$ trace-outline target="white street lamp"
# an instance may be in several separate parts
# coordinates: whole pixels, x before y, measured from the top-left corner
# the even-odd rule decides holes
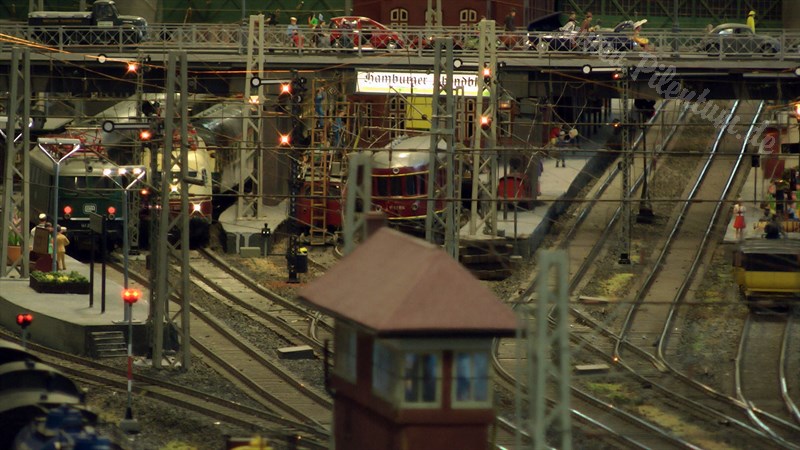
[[[53,163],[55,175],[54,185],[53,216],[52,253],[52,271],[57,272],[57,249],[56,242],[58,231],[58,211],[59,189],[60,167],[61,162],[62,162],[81,149],[81,142],[79,139],[57,138],[38,138],[38,147]],[[60,157],[55,151],[51,153],[44,147],[52,145],[59,147],[71,147],[71,149]]]
[[[145,168],[141,166],[119,166],[116,172],[108,168],[104,169],[103,175],[109,177],[117,186],[123,190],[123,253],[124,269],[123,288],[128,290],[129,272],[129,234],[128,225],[129,221],[128,202],[128,197],[130,189],[138,182],[144,178],[146,173]],[[123,177],[133,176],[133,177],[127,185],[120,184],[114,176]],[[130,313],[131,314],[130,308],[126,308],[124,321],[131,321]]]

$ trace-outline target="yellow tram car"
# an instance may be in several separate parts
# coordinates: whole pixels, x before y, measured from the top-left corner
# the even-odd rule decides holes
[[[753,239],[744,241],[734,253],[733,264],[734,278],[745,301],[750,307],[761,306],[788,306],[794,303],[800,302],[800,240],[794,239]]]

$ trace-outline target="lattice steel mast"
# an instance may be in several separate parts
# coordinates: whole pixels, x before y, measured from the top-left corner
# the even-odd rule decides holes
[[[239,147],[238,161],[239,179],[236,215],[239,219],[254,217],[262,217],[263,184],[261,182],[261,171],[257,162],[261,149],[262,135],[260,127],[262,123],[260,116],[264,99],[264,87],[260,83],[256,88],[256,104],[251,103],[251,93],[254,88],[251,83],[254,76],[263,77],[265,45],[265,27],[263,15],[250,16],[247,38],[247,54],[244,83],[242,137]],[[249,181],[252,185],[252,193],[244,192]]]
[[[4,131],[6,149],[3,179],[2,218],[0,218],[0,265],[3,269],[0,273],[0,278],[8,278],[14,270],[24,278],[29,277],[29,255],[30,237],[27,227],[30,222],[30,160],[29,156],[30,142],[30,101],[31,97],[30,50],[14,47],[11,51],[11,62],[9,70],[9,85],[10,89],[6,109],[7,123]],[[7,264],[9,235],[12,229],[22,234],[21,257]],[[17,185],[14,181],[15,177],[20,181]],[[22,95],[20,95],[20,84],[22,84]],[[21,218],[15,215],[21,212]]]
[[[631,207],[630,184],[632,152],[631,146],[629,140],[631,121],[629,115],[628,106],[629,84],[627,67],[625,67],[620,78],[619,84],[621,108],[621,136],[622,140],[621,147],[622,180],[621,195],[622,209],[620,239],[619,264],[630,264],[631,224]]]
[[[476,100],[472,152],[472,168],[471,172],[472,184],[471,209],[469,227],[469,235],[474,236],[482,224],[484,234],[496,236],[497,210],[497,185],[498,181],[496,145],[497,138],[496,119],[497,86],[496,81],[497,58],[496,60],[495,20],[481,20],[479,24],[479,45],[477,83],[478,88]],[[482,118],[486,118],[489,122],[482,125]],[[482,211],[477,210],[482,201]],[[481,181],[481,174],[486,175]]]
[[[173,365],[179,362],[184,370],[189,370],[191,358],[189,283],[189,224],[188,127],[189,123],[188,110],[188,96],[187,57],[186,52],[170,52],[168,56],[166,106],[164,121],[164,147],[162,152],[160,198],[161,206],[157,241],[151,245],[151,249],[155,249],[157,254],[151,278],[155,280],[154,314],[150,315],[153,322],[153,367],[160,368],[163,362],[165,340],[169,344],[178,344],[170,342],[170,332],[165,339],[165,330],[171,330],[179,320],[179,334],[180,338],[179,357],[172,360],[167,360],[168,364]],[[170,187],[173,177],[172,167],[179,164],[179,192],[181,203],[180,211],[176,213],[170,211]],[[179,120],[180,143],[179,161],[173,162],[173,143],[176,120]],[[174,295],[181,305],[175,315],[170,314],[169,302]],[[170,231],[178,232],[180,239],[177,243],[170,243],[168,237]],[[177,111],[175,106],[176,88],[179,93]]]
[[[445,249],[454,259],[458,260],[458,242],[460,199],[460,189],[461,176],[455,161],[454,147],[455,131],[455,103],[453,89],[453,41],[449,40],[435,40],[434,73],[432,103],[431,136],[426,223],[426,240],[435,243],[435,230],[443,228]],[[439,175],[439,143],[443,139],[445,143],[445,202],[442,216],[436,213],[437,186],[436,179]],[[443,49],[445,54],[443,59],[442,54]],[[456,198],[456,190],[459,194]]]

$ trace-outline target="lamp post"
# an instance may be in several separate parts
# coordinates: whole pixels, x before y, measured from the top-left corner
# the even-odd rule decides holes
[[[125,303],[126,314],[128,317],[128,353],[127,376],[127,404],[125,416],[120,423],[120,428],[130,434],[137,433],[141,430],[137,421],[133,418],[132,407],[132,371],[133,367],[132,336],[132,305],[137,302],[142,293],[137,289],[131,289],[125,288],[122,293],[122,298]]]
[[[54,223],[52,237],[52,271],[57,272],[57,251],[56,242],[58,231],[58,211],[59,189],[60,165],[62,162],[81,149],[81,142],[79,139],[55,138],[38,138],[38,148],[53,162],[55,177],[54,183],[53,206],[52,215]],[[72,149],[59,158],[56,152],[51,153],[44,146],[53,145],[60,147],[71,146]]]
[[[145,176],[146,172],[143,166],[120,166],[116,173],[120,177],[124,177],[131,174],[134,178],[126,185],[121,184],[114,178],[110,176],[115,173],[110,169],[104,169],[103,175],[108,177],[119,187],[123,190],[123,259],[124,263],[123,270],[123,288],[128,290],[129,272],[129,240],[128,219],[129,221],[128,200],[129,190]],[[130,308],[125,308],[125,315],[124,320],[132,321]]]

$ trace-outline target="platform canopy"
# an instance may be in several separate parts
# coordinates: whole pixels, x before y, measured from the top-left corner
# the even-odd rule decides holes
[[[435,245],[384,226],[322,276],[300,289],[299,296],[305,302],[338,320],[349,322],[381,337],[420,336],[512,336],[517,326],[517,319],[510,307],[503,303],[465,268]]]

